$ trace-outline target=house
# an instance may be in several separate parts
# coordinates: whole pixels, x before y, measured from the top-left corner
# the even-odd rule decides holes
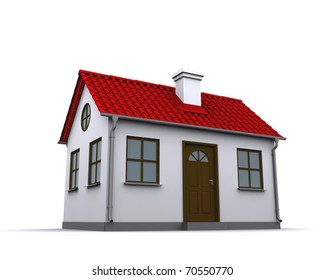
[[[223,229],[267,229],[280,228],[280,224],[276,164],[276,151],[279,140],[285,140],[282,136],[253,112],[240,100],[201,92],[201,81],[204,75],[182,69],[173,75],[175,87],[167,86],[80,70],[75,89],[59,142],[67,146],[66,181],[63,228],[97,230],[168,230]]]

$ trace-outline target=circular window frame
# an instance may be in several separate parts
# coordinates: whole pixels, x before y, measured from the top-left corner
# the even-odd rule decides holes
[[[91,108],[89,104],[90,103],[86,103],[83,108],[81,116],[81,127],[83,131],[86,131],[88,128],[90,123],[91,117]]]

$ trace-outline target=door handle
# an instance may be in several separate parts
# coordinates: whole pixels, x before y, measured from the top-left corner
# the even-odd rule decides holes
[[[209,180],[210,184],[210,185],[214,185],[214,180],[212,179]]]

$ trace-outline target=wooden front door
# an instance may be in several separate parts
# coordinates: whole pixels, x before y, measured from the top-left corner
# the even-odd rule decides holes
[[[210,145],[185,142],[183,146],[183,153],[184,203],[184,222],[214,222],[219,221],[218,190],[217,173],[216,163],[217,150],[215,145]]]

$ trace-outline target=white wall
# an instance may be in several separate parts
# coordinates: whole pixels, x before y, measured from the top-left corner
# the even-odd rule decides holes
[[[183,222],[182,144],[182,140],[218,144],[219,181],[220,201],[220,221],[275,221],[274,193],[273,186],[272,159],[271,150],[273,146],[273,140],[260,139],[244,136],[238,136],[207,131],[199,131],[191,129],[120,120],[117,126],[116,133],[113,201],[113,221],[118,222]],[[126,136],[136,136],[160,139],[160,180],[161,186],[157,187],[125,185],[126,141]],[[241,191],[237,190],[238,185],[237,172],[237,148],[256,149],[262,151],[263,176],[265,192]]]
[[[219,133],[215,132],[144,123],[138,123],[133,121],[119,120],[116,128],[113,200],[113,221],[118,222],[183,222],[182,141],[190,141],[214,144],[218,144],[218,162],[220,209],[220,221],[275,221],[274,197],[271,148],[274,146],[271,140]],[[108,150],[108,118],[100,115],[87,88],[85,86],[68,141],[64,221],[104,222],[105,218],[107,191]],[[161,186],[143,186],[125,185],[126,147],[126,136],[136,136],[160,139],[160,180]],[[262,150],[264,192],[242,191],[237,190],[238,183],[237,174],[237,148]],[[89,143],[102,136],[101,185],[97,187],[87,188],[88,180]],[[70,160],[70,153],[79,148],[80,150],[79,190],[74,192],[68,192]],[[83,107],[87,102],[91,107],[91,119],[89,127],[86,132],[81,131],[80,118]]]
[[[100,116],[99,112],[86,86],[85,85],[81,98],[67,144],[67,156],[66,179],[64,213],[64,221],[105,222],[105,212],[107,192],[107,174],[106,172],[108,164],[108,118]],[[88,182],[89,143],[99,138],[102,137],[101,171],[100,186],[87,188]],[[79,190],[68,193],[69,185],[70,153],[79,148],[80,149],[79,168]],[[91,119],[88,129],[84,132],[81,128],[81,115],[83,107],[87,103],[89,103],[91,108]]]

